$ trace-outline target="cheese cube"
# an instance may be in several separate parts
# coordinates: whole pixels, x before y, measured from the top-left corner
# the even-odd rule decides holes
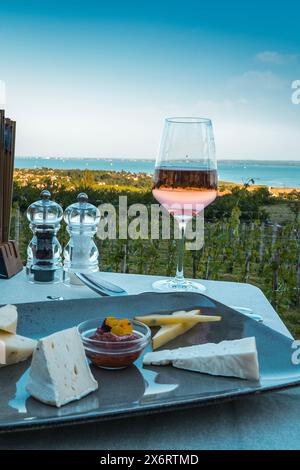
[[[32,354],[36,346],[37,342],[34,340],[18,335],[13,335],[8,333],[0,332],[0,366],[13,364],[24,361],[29,358]]]
[[[174,367],[207,374],[241,378],[251,380],[259,380],[259,368],[255,337],[250,337],[237,340],[223,341],[217,344],[210,343],[168,350],[158,351],[146,354],[143,359],[143,365],[165,365],[172,364]]]
[[[87,395],[98,388],[98,383],[94,378],[89,367],[82,342],[79,334],[77,328],[71,328],[51,335],[39,341],[33,356],[30,374],[26,389],[33,397],[47,404],[59,407],[72,401],[77,400]]]
[[[10,333],[15,334],[16,332],[17,321],[18,315],[16,306],[12,305],[7,305],[5,306],[0,308],[0,330]]]

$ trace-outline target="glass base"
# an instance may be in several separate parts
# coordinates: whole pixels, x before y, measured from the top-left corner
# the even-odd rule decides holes
[[[202,293],[206,291],[206,287],[199,282],[186,280],[179,282],[175,279],[168,279],[156,281],[152,284],[153,289],[166,292],[195,292]]]
[[[26,273],[27,281],[32,284],[52,284],[61,283],[62,281],[62,268],[58,266],[56,269],[45,269],[33,268],[35,267],[28,265],[30,266],[26,266]]]
[[[64,269],[63,274],[63,282],[65,286],[70,287],[70,286],[77,287],[85,287],[85,284],[75,275],[75,271],[73,270],[68,269]],[[97,268],[91,269],[90,270],[84,269],[78,269],[77,272],[89,274],[94,274],[100,271],[97,265]]]

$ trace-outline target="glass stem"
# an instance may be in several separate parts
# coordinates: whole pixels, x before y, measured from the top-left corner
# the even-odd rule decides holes
[[[184,283],[184,270],[183,266],[185,247],[185,238],[186,226],[186,222],[179,222],[179,226],[180,236],[178,250],[178,260],[176,273],[175,280],[178,283],[176,284],[180,284]]]

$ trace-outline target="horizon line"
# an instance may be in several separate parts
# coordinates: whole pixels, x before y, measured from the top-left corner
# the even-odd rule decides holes
[[[77,157],[47,156],[38,156],[30,155],[26,156],[22,155],[16,155],[14,159],[26,159],[63,160],[84,160],[95,161],[99,160],[112,161],[116,160],[133,161],[155,161],[156,159],[155,157],[151,158],[143,157],[85,157]],[[233,158],[226,158],[222,157],[217,159],[218,162],[251,162],[268,163],[272,162],[281,163],[300,163],[300,159],[291,159],[287,160],[281,159],[274,159],[240,158],[239,159]]]

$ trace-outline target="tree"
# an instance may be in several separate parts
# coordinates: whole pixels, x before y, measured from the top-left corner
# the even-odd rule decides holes
[[[297,223],[299,218],[300,212],[300,192],[295,190],[290,193],[289,193],[287,198],[288,202],[288,206],[291,211],[293,212],[294,216],[294,222]]]

